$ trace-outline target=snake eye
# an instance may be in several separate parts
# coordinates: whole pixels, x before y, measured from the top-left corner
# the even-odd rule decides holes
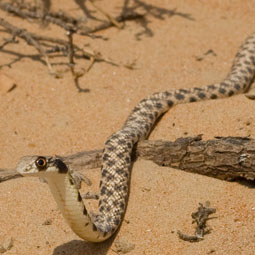
[[[44,170],[47,166],[47,161],[45,157],[39,157],[36,161],[35,163],[37,168],[39,169],[37,170]]]

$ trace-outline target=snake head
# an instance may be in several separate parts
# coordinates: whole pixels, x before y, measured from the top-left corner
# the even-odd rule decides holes
[[[50,174],[60,174],[58,173],[63,174],[68,172],[68,168],[64,162],[59,157],[39,156],[25,156],[20,159],[16,168],[17,172],[24,176],[36,176],[45,177]]]

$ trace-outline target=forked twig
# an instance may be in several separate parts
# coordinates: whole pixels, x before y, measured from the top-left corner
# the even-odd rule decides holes
[[[84,72],[80,73],[81,72],[76,72],[75,70],[74,53],[73,36],[74,31],[71,30],[67,32],[68,39],[69,43],[69,55],[68,53],[69,59],[69,67],[72,74],[73,80],[74,78],[74,83],[77,88],[79,92],[89,92],[89,89],[84,89],[80,87],[79,82],[79,78],[83,76],[84,74]]]

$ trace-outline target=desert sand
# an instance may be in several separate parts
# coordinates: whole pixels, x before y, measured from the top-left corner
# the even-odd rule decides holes
[[[140,22],[128,21],[124,29],[120,30],[114,27],[97,33],[109,39],[104,40],[75,36],[76,42],[84,45],[91,50],[100,51],[103,56],[122,63],[136,61],[136,69],[131,70],[101,62],[96,64],[80,81],[81,86],[91,91],[87,93],[79,93],[74,85],[70,72],[64,73],[63,78],[57,79],[50,75],[46,66],[32,56],[37,54],[36,50],[22,42],[9,45],[0,52],[0,65],[8,64],[16,58],[10,51],[22,54],[21,59],[10,66],[0,68],[0,168],[14,168],[21,156],[34,154],[47,155],[65,155],[83,150],[102,149],[106,138],[121,127],[131,110],[141,99],[155,92],[172,89],[197,87],[221,81],[230,69],[233,58],[244,39],[254,31],[255,24],[254,13],[255,1],[245,0],[183,1],[148,0],[130,2],[130,6],[140,3],[145,3],[151,8],[139,8],[141,12],[147,13],[147,32]],[[48,254],[84,255],[115,254],[119,243],[126,243],[132,247],[128,254],[150,254],[193,255],[204,254],[252,255],[255,251],[255,190],[252,184],[222,181],[217,179],[158,166],[148,161],[138,159],[133,165],[128,205],[124,220],[118,233],[112,239],[100,244],[93,244],[85,242],[75,235],[64,221],[46,184],[35,178],[21,178],[0,183],[0,245],[13,239],[13,247],[3,254],[23,255]],[[179,137],[203,134],[204,140],[218,136],[255,136],[254,119],[255,103],[241,94],[230,98],[175,106],[166,113],[152,132],[150,139],[174,140]],[[217,209],[215,217],[209,221],[212,231],[201,242],[191,243],[178,239],[177,230],[193,235],[194,228],[190,214],[197,209],[198,203],[208,201]],[[64,31],[52,25],[44,28],[39,25],[25,23],[18,18],[0,11],[0,16],[12,23],[26,28],[32,31],[65,39]],[[62,9],[73,15],[86,16],[77,3],[78,1],[51,1],[51,10]],[[119,14],[122,2],[102,0],[96,3],[114,16]],[[97,191],[100,177],[99,168],[85,172],[93,182],[92,191]],[[89,67],[89,61],[82,60],[78,66]],[[1,30],[0,41],[9,36]],[[14,84],[18,85],[13,91],[7,92]],[[214,54],[206,54],[210,49]]]

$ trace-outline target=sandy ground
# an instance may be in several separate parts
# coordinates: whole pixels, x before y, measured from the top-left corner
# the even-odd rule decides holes
[[[96,64],[81,80],[82,87],[90,89],[90,93],[78,93],[74,85],[70,74],[66,73],[62,79],[56,79],[48,74],[47,68],[39,61],[31,56],[37,52],[32,48],[24,44],[10,45],[4,49],[25,55],[10,67],[0,69],[0,168],[13,168],[21,156],[29,154],[63,155],[83,150],[102,148],[107,137],[122,126],[128,114],[140,99],[154,92],[168,89],[200,86],[220,81],[227,74],[236,51],[245,38],[254,31],[255,24],[254,13],[255,0],[207,1],[203,0],[185,1],[146,0],[146,3],[170,11],[163,15],[163,20],[148,13],[148,26],[152,35],[142,34],[138,41],[136,35],[144,31],[140,23],[128,22],[124,31],[113,28],[98,33],[103,36],[108,37],[108,41],[90,39],[75,36],[76,43],[89,44],[88,48],[100,51],[103,55],[122,62],[137,60],[138,69],[132,70],[103,63]],[[33,178],[24,178],[10,181],[0,184],[0,243],[13,239],[13,247],[4,254],[26,255],[31,254],[52,254],[81,255],[116,254],[116,243],[124,242],[135,246],[128,254],[163,254],[178,255],[209,254],[250,255],[255,253],[255,217],[254,186],[224,181],[167,168],[159,167],[148,161],[138,160],[133,166],[129,202],[124,221],[116,236],[103,244],[90,244],[79,239],[69,228],[62,217],[46,185]],[[205,139],[221,136],[255,136],[254,121],[255,103],[242,95],[226,99],[175,106],[163,117],[154,130],[150,139],[173,140],[181,136],[203,134]],[[192,235],[194,228],[190,214],[198,208],[198,203],[208,200],[217,210],[216,217],[209,222],[213,231],[198,243],[190,243],[180,240],[177,235],[177,229]],[[52,9],[57,10],[61,2],[64,9],[75,15],[84,15],[75,2],[66,1],[52,1]],[[115,15],[119,13],[120,3],[101,1],[97,4]],[[0,51],[0,66],[15,59],[15,55],[7,51]],[[92,170],[87,173],[94,183],[92,189],[97,190],[100,175],[98,170]],[[47,28],[50,35],[64,38],[63,32],[52,25]],[[20,19],[0,12],[0,16],[15,24],[21,23]],[[41,27],[29,24],[24,26],[37,32]],[[7,90],[15,83],[18,87],[8,94]],[[210,49],[217,55],[203,55]],[[7,34],[0,31],[1,41]],[[51,220],[51,225],[45,225],[45,220]],[[85,68],[90,62],[82,61]],[[202,56],[202,61],[196,59]]]

